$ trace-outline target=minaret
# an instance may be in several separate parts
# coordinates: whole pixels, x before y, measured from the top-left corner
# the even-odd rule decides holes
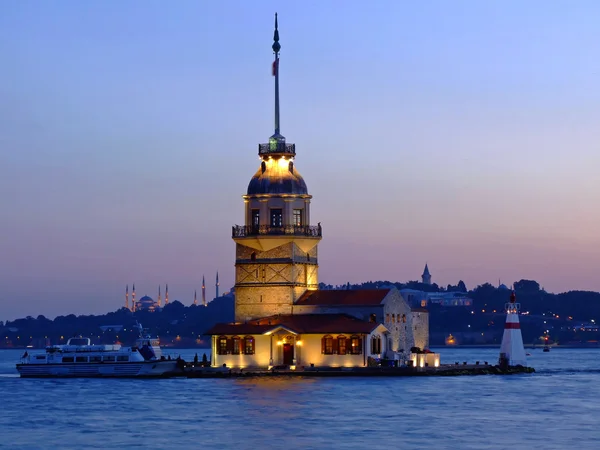
[[[197,296],[196,289],[194,293],[194,297],[193,304],[196,305],[197,305]]]
[[[217,270],[216,277],[216,297],[214,298],[218,298],[219,296],[219,277],[218,272]]]
[[[135,290],[135,284],[133,284],[132,293],[132,306],[131,311],[134,312],[135,312],[136,308],[136,304],[135,295],[136,297]]]
[[[129,300],[128,285],[126,285],[125,303],[125,308],[129,310]]]
[[[510,297],[510,302],[505,305],[506,313],[506,319],[500,352],[499,364],[503,366],[507,365],[512,366],[520,365],[527,366],[525,350],[523,343],[518,314],[520,309],[520,304],[516,302],[516,296],[513,290]]]
[[[157,303],[158,307],[161,307],[161,288],[159,284],[158,289],[158,294]]]
[[[207,307],[206,297],[206,293],[205,278],[203,274],[202,287],[202,300],[203,306]]]
[[[169,303],[168,292],[168,284],[166,284],[165,293],[165,306]]]
[[[310,202],[312,198],[302,177],[295,167],[295,144],[287,143],[280,129],[280,101],[279,92],[280,70],[280,48],[277,15],[275,15],[272,74],[275,78],[274,113],[274,133],[266,144],[258,144],[258,154],[261,161],[260,166],[248,185],[247,194],[243,196],[245,207],[245,224],[233,226],[232,237],[236,243],[235,316],[237,322],[278,314],[291,314],[294,302],[307,290],[316,290],[318,286],[317,246],[322,236],[321,225],[310,226]]]
[[[431,285],[431,275],[428,268],[428,264],[426,263],[423,274],[422,275],[422,283],[424,284]]]

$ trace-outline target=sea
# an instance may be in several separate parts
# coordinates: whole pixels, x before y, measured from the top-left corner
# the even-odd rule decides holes
[[[600,349],[573,349],[555,348],[545,353],[540,349],[529,349],[528,364],[536,369],[535,374],[438,377],[196,379],[20,379],[14,367],[23,350],[0,350],[0,448],[15,449],[364,449],[599,449],[600,443]],[[499,349],[440,348],[442,363],[497,361]],[[209,350],[168,350],[191,361],[195,354],[211,356]]]

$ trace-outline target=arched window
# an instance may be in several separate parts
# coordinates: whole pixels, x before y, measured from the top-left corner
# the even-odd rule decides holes
[[[351,354],[355,355],[359,355],[362,354],[362,340],[360,336],[356,335],[351,335],[350,340],[351,345],[350,350]]]
[[[346,355],[347,351],[347,339],[345,336],[341,335],[337,337],[338,345],[338,354],[341,355]]]
[[[392,323],[395,323],[396,322],[396,318],[395,314],[392,314]]]
[[[256,252],[252,252],[251,255],[251,261],[256,261]]]
[[[327,335],[322,338],[322,353],[325,354],[329,355],[333,354],[333,338],[331,335]]]
[[[253,355],[255,352],[255,341],[253,337],[251,336],[247,336],[245,337],[244,338],[244,354],[249,355]]]
[[[378,335],[374,335],[371,339],[371,354],[380,354],[381,352],[381,337]]]
[[[234,336],[232,339],[232,354],[239,355],[241,352],[241,340],[239,336]]]
[[[219,336],[217,340],[217,353],[220,355],[225,355],[227,354],[228,346],[228,340],[226,336]]]
[[[387,312],[385,322],[388,323],[390,322],[390,314],[388,313]]]
[[[402,317],[402,322],[405,323],[406,323],[406,314],[403,314]]]

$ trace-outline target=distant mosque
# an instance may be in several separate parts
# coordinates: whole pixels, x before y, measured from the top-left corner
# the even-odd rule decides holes
[[[145,295],[136,301],[136,291],[135,284],[133,284],[131,298],[131,304],[129,298],[129,290],[128,285],[126,286],[124,307],[132,312],[141,311],[146,311],[153,312],[159,310],[163,307],[161,297],[161,285],[158,286],[158,295],[156,300],[147,295]],[[206,292],[205,278],[203,275],[201,291],[202,299],[202,305],[207,307]],[[219,298],[219,276],[217,271],[216,277],[215,290],[215,298]],[[169,296],[168,283],[165,286],[165,295],[164,304],[165,306],[169,304]],[[195,290],[192,305],[198,305],[197,293]]]
[[[249,183],[244,200],[244,224],[232,227],[232,238],[236,245],[235,276],[235,322],[218,324],[205,333],[212,336],[212,365],[240,368],[286,366],[294,370],[297,366],[364,367],[381,358],[404,362],[410,360],[424,364],[439,365],[439,355],[431,353],[414,353],[415,347],[423,350],[429,347],[429,314],[425,308],[412,308],[396,288],[361,290],[318,290],[318,245],[322,238],[322,224],[311,225],[310,208],[312,197],[295,164],[296,147],[280,134],[279,93],[279,37],[276,14],[273,50],[275,57],[272,67],[275,89],[275,131],[266,144],[258,144],[259,167]]]

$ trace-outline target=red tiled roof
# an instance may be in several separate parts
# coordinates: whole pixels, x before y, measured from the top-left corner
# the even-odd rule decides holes
[[[345,314],[307,314],[305,315],[281,315],[258,319],[246,323],[232,324],[217,324],[205,333],[208,335],[238,335],[263,334],[281,327],[283,327],[297,334],[350,333],[371,333],[379,324],[376,323],[366,322]]]
[[[352,306],[375,305],[379,305],[390,291],[390,289],[370,289],[366,290],[323,290],[307,291],[297,300],[296,304],[301,305],[327,305]]]

